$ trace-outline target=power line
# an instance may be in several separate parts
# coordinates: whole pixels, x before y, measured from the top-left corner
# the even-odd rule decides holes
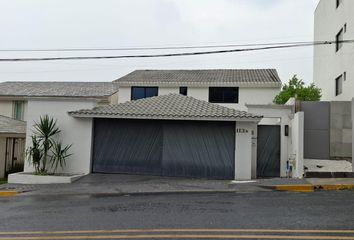
[[[264,46],[282,45],[297,44],[304,44],[315,43],[313,42],[307,42],[302,41],[298,42],[285,42],[267,43],[263,43],[241,44],[237,44],[215,45],[203,45],[185,46],[181,46],[159,47],[136,47],[114,48],[64,48],[42,49],[0,49],[0,52],[61,52],[84,51],[129,51],[152,50],[173,50],[190,49],[194,49],[217,48],[222,48],[241,47]]]
[[[294,48],[311,46],[322,45],[328,45],[336,43],[354,43],[354,40],[343,40],[341,41],[323,41],[311,42],[299,44],[292,44],[282,45],[268,46],[252,48],[235,49],[219,50],[208,51],[190,52],[174,53],[152,54],[128,55],[104,56],[83,56],[61,57],[53,57],[31,58],[0,58],[0,62],[19,61],[42,61],[65,60],[79,60],[102,59],[111,59],[134,58],[152,58],[167,57],[190,56],[204,55],[217,54],[240,52],[258,51],[265,50],[277,49]]]

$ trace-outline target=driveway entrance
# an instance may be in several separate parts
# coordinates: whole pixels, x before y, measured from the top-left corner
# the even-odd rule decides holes
[[[209,121],[138,120],[110,119],[94,119],[94,126],[93,163],[92,172],[99,173],[122,173],[167,176],[195,177],[199,178],[216,179],[234,179],[235,139],[235,122]]]

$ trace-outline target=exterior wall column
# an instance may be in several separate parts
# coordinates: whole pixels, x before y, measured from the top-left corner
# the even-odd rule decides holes
[[[293,153],[294,156],[295,166],[292,164],[294,168],[292,173],[292,177],[297,178],[303,178],[304,170],[304,112],[297,112],[294,116],[292,127],[292,131]]]
[[[235,141],[235,180],[250,180],[252,177],[252,128],[253,124],[249,122],[236,122]]]
[[[354,172],[353,156],[354,150],[354,97],[352,100],[351,112],[352,118],[352,171]]]

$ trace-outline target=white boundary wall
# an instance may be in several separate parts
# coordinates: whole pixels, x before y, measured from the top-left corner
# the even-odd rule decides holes
[[[292,159],[296,162],[292,164],[294,168],[292,173],[292,177],[297,178],[303,178],[304,172],[304,112],[298,112],[294,115],[294,119],[292,121],[292,127],[291,127],[292,135],[291,154],[295,157]]]
[[[261,115],[265,118],[258,124],[263,125],[280,125],[280,133],[281,137],[280,142],[280,177],[286,177],[287,173],[286,168],[289,157],[289,150],[291,147],[291,135],[285,137],[285,125],[291,126],[292,109],[291,105],[290,106],[266,105],[245,105],[248,107],[248,111],[254,114]],[[256,163],[254,166],[253,172],[256,172]]]
[[[280,105],[246,105],[249,112],[254,114],[263,115],[264,119],[258,124],[263,125],[280,125],[281,130],[280,133],[281,137],[280,150],[280,176],[285,177],[289,176],[288,167],[288,163],[294,166],[293,172],[291,173],[291,177],[298,178],[302,178],[304,173],[303,169],[303,165],[304,131],[304,116],[303,112],[293,113],[293,105],[284,106]],[[253,178],[257,168],[257,158],[253,159],[252,170]],[[287,124],[289,127],[289,131],[288,136],[285,136],[285,127]]]
[[[69,152],[74,154],[67,160],[66,166],[63,170],[57,172],[62,172],[80,174],[86,174],[91,172],[91,151],[92,129],[92,119],[77,119],[72,117],[67,114],[68,111],[83,109],[92,109],[96,104],[96,100],[80,99],[81,100],[73,99],[34,99],[28,101],[27,131],[26,138],[26,148],[31,145],[31,136],[33,132],[33,128],[34,122],[39,120],[40,116],[47,115],[56,119],[58,127],[61,129],[62,133],[60,133],[59,138],[65,144],[73,144]],[[28,161],[25,161],[24,172],[33,172],[33,166],[29,165]]]

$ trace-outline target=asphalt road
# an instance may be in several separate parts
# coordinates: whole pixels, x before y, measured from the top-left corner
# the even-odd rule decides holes
[[[21,196],[9,198],[0,198],[0,240],[7,239],[108,239],[137,239],[189,239],[193,238],[224,239],[289,239],[314,239],[354,239],[354,231],[340,231],[344,230],[354,230],[354,191],[340,191],[334,192],[296,193],[278,192],[262,192],[227,194],[184,194],[125,196],[107,196],[103,195],[87,196],[64,195],[58,196]],[[67,232],[52,232],[54,231],[69,231]],[[331,238],[317,238],[325,236]]]

